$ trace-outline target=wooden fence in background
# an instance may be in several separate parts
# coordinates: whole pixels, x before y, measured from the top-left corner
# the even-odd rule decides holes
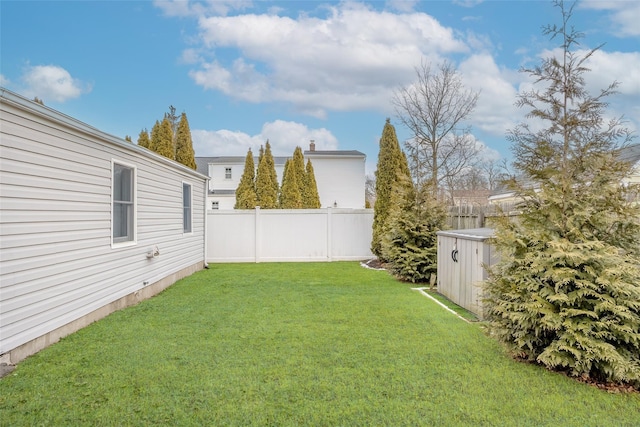
[[[515,209],[515,205],[503,205],[499,207],[492,205],[482,206],[467,205],[463,206],[452,206],[448,208],[447,223],[448,228],[453,230],[460,229],[470,229],[488,227],[492,227],[492,219],[502,215],[504,211],[511,217],[517,217],[518,213]]]

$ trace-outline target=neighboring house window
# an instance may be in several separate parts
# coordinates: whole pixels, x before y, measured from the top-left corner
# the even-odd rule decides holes
[[[183,182],[183,233],[192,233],[192,200],[191,185]]]
[[[226,167],[225,170],[225,179],[232,179],[232,168],[230,167]]]
[[[134,231],[135,205],[134,201],[135,187],[135,168],[120,164],[113,163],[113,201],[112,210],[113,214],[112,221],[112,239],[113,243],[129,242],[134,241]]]
[[[212,201],[212,209],[217,209],[215,210],[219,209],[219,202],[217,201]]]

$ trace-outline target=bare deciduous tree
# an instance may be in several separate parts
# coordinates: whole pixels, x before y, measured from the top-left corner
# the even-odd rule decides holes
[[[376,180],[374,174],[367,174],[365,177],[365,200],[369,202],[370,206],[374,206],[376,198]]]
[[[411,139],[404,142],[413,178],[420,189],[428,183],[438,194],[445,190],[450,190],[452,182],[458,174],[471,166],[476,159],[481,148],[470,134],[470,128],[462,123],[473,112],[480,93],[465,88],[453,64],[446,62],[440,64],[436,70],[432,70],[431,65],[423,62],[420,66],[416,67],[417,81],[396,91],[393,100],[396,113],[401,123],[409,129],[413,135]]]

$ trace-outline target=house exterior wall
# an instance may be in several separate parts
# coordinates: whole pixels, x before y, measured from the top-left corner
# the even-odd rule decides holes
[[[207,235],[208,241],[207,262],[296,262],[361,260],[373,257],[370,248],[372,235],[373,209],[290,209],[264,210],[258,208],[254,210],[227,210],[209,211],[207,215]]]
[[[2,89],[0,139],[0,358],[14,363],[101,316],[159,291],[181,278],[203,267],[205,260],[205,207],[206,177],[137,146],[99,131],[73,119]],[[135,169],[135,238],[132,243],[112,244],[112,170],[114,162],[125,164]],[[192,186],[192,233],[183,233],[183,182]],[[159,256],[147,258],[148,251],[157,245]]]
[[[225,210],[234,209],[236,200],[235,195],[235,191],[239,184],[244,171],[245,157],[234,156],[217,158],[207,165],[207,173],[210,178],[209,185],[209,193],[207,199],[207,209],[214,209]],[[276,158],[275,171],[280,185],[284,169],[284,158]],[[227,178],[227,168],[231,168],[231,178]],[[254,160],[257,173],[257,156]]]
[[[365,162],[366,158],[363,153],[358,155],[326,154],[319,152],[306,151],[305,160],[310,159],[313,167],[322,208],[332,207],[361,209],[365,207]]]
[[[640,184],[640,161],[638,161],[635,165],[630,176],[626,179],[625,178],[625,183],[638,184]]]
[[[311,159],[322,208],[333,207],[360,209],[365,207],[365,155],[356,151],[304,151],[305,167],[307,159]],[[245,157],[238,156],[224,157],[196,158],[201,173],[207,173],[210,178],[209,187],[209,194],[207,198],[207,208],[212,209],[215,204],[219,210],[233,209],[235,205],[235,191],[239,184],[244,169]],[[274,157],[276,173],[281,186],[285,162],[287,157]],[[226,168],[231,168],[231,178],[226,178]],[[257,169],[257,156],[254,160]]]
[[[208,166],[208,170],[210,179],[209,186],[209,190],[236,190],[240,182],[244,169],[245,158],[236,157],[235,160],[227,160],[223,162],[210,163]],[[284,164],[276,164],[275,168],[279,184],[281,184],[282,176],[284,168]],[[226,168],[231,168],[231,178],[226,178]],[[257,163],[257,157],[254,161]],[[256,173],[257,171],[257,164],[256,165]]]

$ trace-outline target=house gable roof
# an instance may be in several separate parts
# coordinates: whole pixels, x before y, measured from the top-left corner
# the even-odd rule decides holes
[[[359,151],[355,150],[324,150],[320,151],[316,150],[305,150],[303,153],[304,156],[313,157],[317,156],[319,157],[324,156],[331,157],[329,156],[352,157],[359,157],[366,158],[365,154]]]
[[[620,152],[620,159],[628,161],[632,164],[636,164],[640,162],[640,143],[630,145],[623,148]]]

